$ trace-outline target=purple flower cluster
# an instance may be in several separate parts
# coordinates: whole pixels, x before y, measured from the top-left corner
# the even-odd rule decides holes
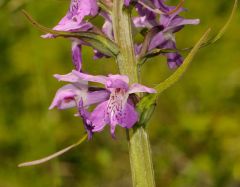
[[[58,90],[52,103],[50,109],[55,107],[62,109],[77,107],[79,116],[83,119],[85,129],[88,133],[88,137],[91,138],[94,132],[102,131],[106,125],[110,125],[111,133],[113,137],[117,125],[126,128],[132,128],[134,124],[138,121],[139,116],[135,108],[136,103],[134,103],[130,96],[138,92],[155,93],[155,90],[136,83],[129,86],[129,80],[127,76],[121,75],[96,76],[83,73],[82,68],[82,59],[81,50],[83,45],[91,45],[78,38],[70,38],[72,45],[72,59],[75,69],[70,73],[66,75],[54,75],[60,81],[64,81],[69,83]],[[148,43],[146,53],[156,49],[176,49],[176,43],[174,33],[179,32],[186,24],[199,24],[199,19],[185,19],[178,14],[185,10],[181,6],[177,7],[166,5],[164,0],[124,0],[125,8],[135,8],[139,16],[133,17],[133,26],[139,30],[147,30],[147,33],[152,33]],[[106,11],[98,6],[98,0],[71,0],[70,8],[67,13],[53,29],[58,31],[79,32],[92,32],[99,33],[114,42],[113,28],[111,15]],[[168,64],[170,68],[175,68],[181,65],[182,61],[181,55],[177,52],[163,53],[167,58]],[[101,29],[92,24],[90,20],[97,16],[103,17],[104,21]],[[145,49],[144,42],[135,44],[135,52],[137,57],[141,53],[143,46]],[[95,55],[95,59],[107,56],[94,48]],[[102,87],[90,87],[87,82],[94,82],[102,84]],[[111,8],[112,4],[112,0],[102,0],[101,3],[105,3],[106,6]],[[48,34],[41,36],[44,38],[54,38],[54,34]],[[94,104],[95,109],[91,112],[87,109]]]
[[[145,29],[149,31],[156,30],[151,36],[150,40],[147,47],[147,53],[155,49],[176,49],[176,42],[174,33],[179,31],[186,25],[195,25],[200,23],[199,19],[185,19],[178,15],[182,12],[187,10],[181,7],[182,6],[177,7],[173,6],[169,6],[165,4],[165,0],[140,0],[136,1],[132,0],[125,0],[125,5],[129,6],[130,2],[134,3],[139,16],[133,18],[133,23],[136,28]],[[182,64],[183,60],[182,56],[177,52],[171,52],[163,54],[167,57],[167,61],[170,68],[177,68]],[[142,44],[137,44],[135,50],[137,54],[141,51]]]

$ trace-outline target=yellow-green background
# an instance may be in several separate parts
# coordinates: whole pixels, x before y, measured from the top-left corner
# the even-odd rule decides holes
[[[76,110],[60,111],[56,110],[48,111],[48,107],[56,91],[62,84],[56,81],[51,75],[56,73],[65,74],[72,70],[70,44],[67,39],[45,40],[40,38],[40,33],[28,23],[19,10],[24,8],[43,24],[50,27],[55,25],[68,9],[69,0],[0,0],[0,187],[131,187],[131,177],[128,156],[128,149],[124,129],[117,128],[117,140],[111,140],[108,127],[103,133],[96,134],[92,140],[54,160],[39,166],[24,168],[17,168],[18,163],[40,158],[65,147],[77,140],[83,133],[82,123],[80,119],[72,116]],[[240,24],[239,15],[237,15],[223,38],[217,43],[200,51],[185,75],[176,85],[164,92],[159,99],[157,109],[149,125],[150,138],[157,186],[162,187],[240,187],[240,61]],[[179,48],[193,45],[208,27],[212,27],[215,34],[225,22],[230,12],[233,2],[229,0],[207,0],[193,1],[187,0],[184,5],[190,10],[185,15],[190,18],[200,18],[202,23],[198,26],[187,27],[183,32],[177,34]],[[173,71],[169,71],[163,58],[154,58],[144,66],[142,79],[145,84],[152,86],[165,79]],[[94,74],[107,74],[111,72],[116,72],[116,65],[112,60],[106,59],[98,61],[92,60],[92,51],[89,47],[83,49],[84,69]]]

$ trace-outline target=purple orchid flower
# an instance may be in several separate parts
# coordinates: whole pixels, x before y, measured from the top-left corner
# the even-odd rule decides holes
[[[106,100],[109,96],[109,91],[101,89],[94,89],[90,87],[88,87],[88,82],[80,79],[75,75],[76,74],[71,73],[70,74],[64,75],[55,75],[55,79],[56,78],[60,81],[70,82],[72,84],[68,84],[59,89],[56,94],[51,105],[50,105],[49,109],[54,109],[52,108],[57,107],[59,109],[66,109],[74,107],[76,107],[81,100],[82,100],[84,108],[89,106]]]
[[[98,11],[98,7],[97,2],[96,0],[72,0],[70,4],[70,6],[69,10],[65,16],[61,19],[57,26],[54,27],[53,30],[62,31],[74,31],[72,32],[81,31],[87,31],[91,29],[92,29],[93,25],[91,23],[84,21],[84,17],[89,16],[93,16],[97,15]],[[82,66],[82,62],[81,49],[82,42],[76,39],[71,39],[72,41],[72,59],[73,63],[76,68],[76,70],[80,71]],[[52,34],[47,34],[42,36],[44,38],[53,38],[56,37]]]
[[[173,6],[165,5],[165,0],[142,0],[140,1],[136,1],[138,2],[135,7],[139,15],[139,16],[133,18],[133,20],[135,27],[140,28],[146,28],[151,29],[151,28],[159,25],[158,17],[162,15],[171,15],[174,13],[176,15],[185,10],[183,7],[178,8],[175,6]],[[170,12],[174,11],[173,12],[173,13]]]
[[[119,125],[124,128],[132,128],[134,124],[138,121],[138,114],[134,107],[132,102],[129,97],[129,95],[135,93],[139,92],[156,93],[154,89],[144,86],[140,84],[133,84],[129,87],[129,80],[127,76],[121,75],[109,75],[108,77],[102,76],[94,76],[82,73],[75,71],[71,72],[80,79],[86,81],[95,82],[100,83],[104,85],[106,90],[110,91],[110,95],[107,100],[100,103],[98,105],[93,111],[90,116],[89,119],[94,127],[91,131],[96,132],[102,131],[104,127],[108,124],[111,128],[111,133],[114,138],[114,134],[116,126]]]
[[[129,97],[129,95],[139,92],[156,93],[154,89],[144,86],[140,84],[133,84],[129,87],[129,80],[127,76],[121,75],[97,76],[90,75],[79,72],[80,71],[73,70],[72,72],[66,75],[54,75],[60,81],[64,81],[72,83],[63,87],[58,90],[54,99],[50,107],[50,109],[57,107],[60,109],[64,109],[78,106],[79,114],[83,119],[84,126],[87,131],[90,139],[92,137],[92,133],[102,131],[104,127],[108,124],[111,128],[111,133],[114,138],[114,134],[116,126],[119,125],[124,128],[131,128],[138,120],[138,114],[135,108],[133,103]],[[105,88],[98,91],[90,91],[87,87],[87,82],[94,82],[103,84]],[[86,109],[88,106],[98,104],[91,114]]]
[[[153,35],[149,43],[148,48],[148,52],[156,48],[163,49],[171,49],[175,50],[176,48],[175,33],[179,31],[186,25],[194,25],[199,24],[199,19],[185,19],[178,14],[186,10],[182,7],[178,8],[174,6],[169,6],[164,4],[165,0],[153,0],[149,1],[145,0],[144,3],[151,3],[151,6],[153,6],[156,8],[153,10],[147,8],[140,3],[135,6],[139,14],[138,17],[133,18],[134,25],[138,28],[145,28],[149,29],[155,28],[159,28],[159,32]],[[182,64],[183,60],[182,56],[176,52],[163,54],[167,57],[167,61],[170,68],[177,68]],[[160,16],[160,20],[158,21],[157,13],[154,12],[155,9],[159,10],[163,12]],[[141,44],[137,46],[135,50],[136,52],[140,52],[142,46]],[[171,15],[168,13],[172,11]]]
[[[76,76],[74,74],[70,73],[71,74],[63,75],[55,75],[55,77],[60,81],[64,81],[69,82],[72,84],[68,84],[59,89],[56,94],[51,105],[50,105],[49,109],[52,109],[56,107],[61,110],[70,108],[77,107],[79,112],[77,113],[82,117],[83,121],[84,127],[88,134],[88,139],[91,139],[93,134],[93,128],[92,123],[89,119],[90,113],[84,109],[90,106],[107,100],[108,99],[110,94],[109,91],[102,89],[97,89],[93,87],[88,87],[88,82],[80,79]]]
[[[60,21],[57,26],[54,27],[53,30],[64,31],[85,31],[90,29],[91,27],[92,29],[92,24],[83,20],[87,16],[96,16],[98,12],[98,6],[96,0],[71,0],[70,7],[67,13]],[[52,35],[48,35],[45,35],[45,37],[52,37]]]
[[[167,49],[176,49],[176,44],[174,32],[175,33],[179,31],[186,25],[195,25],[199,24],[200,20],[198,19],[185,19],[175,13],[176,14],[170,15],[161,15],[159,23],[161,27],[161,31],[159,32],[154,36],[152,38],[149,45],[148,50],[150,51],[154,49],[154,48]],[[166,53],[168,64],[170,68],[176,68],[180,66],[182,64],[183,60],[182,56],[177,52],[173,52],[169,53]]]

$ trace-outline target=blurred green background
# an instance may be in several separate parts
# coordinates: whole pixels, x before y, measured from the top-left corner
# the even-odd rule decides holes
[[[71,59],[70,42],[64,39],[46,40],[40,38],[40,33],[27,22],[20,11],[23,7],[29,12],[41,23],[50,27],[54,26],[65,13],[68,7],[69,1],[65,0],[0,0],[0,144],[0,187],[131,187],[131,178],[127,143],[124,130],[117,128],[117,140],[112,140],[107,127],[103,133],[95,134],[92,141],[86,142],[77,148],[58,158],[42,165],[26,168],[17,168],[18,163],[37,159],[48,155],[76,141],[83,133],[82,123],[80,119],[73,116],[74,110],[62,111],[54,110],[48,112],[48,107],[57,89],[62,85],[53,78],[52,74],[57,73],[64,74],[70,72],[72,68]],[[240,187],[240,45],[240,31],[239,16],[236,16],[224,37],[219,42],[200,51],[185,75],[177,84],[163,93],[159,99],[158,106],[149,126],[150,140],[151,140],[157,187]],[[189,18],[200,18],[202,23],[198,26],[186,27],[184,31],[177,35],[179,48],[193,45],[208,27],[212,27],[213,33],[218,31],[228,18],[234,1],[226,0],[210,0],[192,1],[185,1],[185,5],[190,11],[184,15]],[[163,57],[153,59],[146,64],[142,74],[143,82],[150,86],[154,86],[173,72],[168,69]],[[93,61],[91,48],[84,48],[84,68],[95,74],[107,74],[111,72],[116,72],[116,65],[112,60],[108,59]]]

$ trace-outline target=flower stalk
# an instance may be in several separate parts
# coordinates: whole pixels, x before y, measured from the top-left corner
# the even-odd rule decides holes
[[[128,9],[124,9],[124,0],[113,0],[113,11],[112,15],[113,21],[113,28],[114,32],[115,40],[119,47],[120,52],[116,59],[117,61],[120,73],[128,76],[131,83],[135,82],[139,82],[138,78],[137,69],[137,59],[134,53],[134,47],[132,35],[132,31],[131,14]],[[133,186],[136,187],[154,187],[155,185],[154,174],[151,155],[151,150],[147,132],[145,128],[142,125],[136,124],[134,129],[127,132],[129,148],[129,153],[131,169]]]

